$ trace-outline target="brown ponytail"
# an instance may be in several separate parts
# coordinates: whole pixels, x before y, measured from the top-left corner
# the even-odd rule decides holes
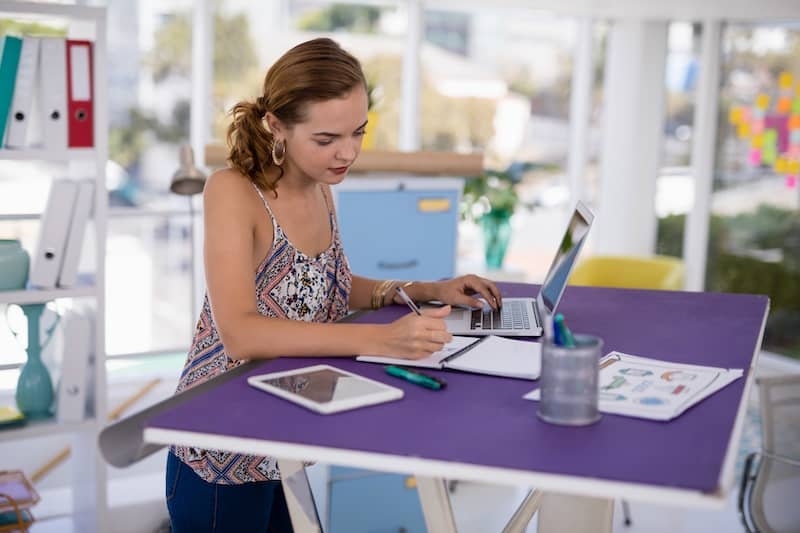
[[[350,91],[359,86],[366,88],[366,80],[358,60],[339,46],[335,41],[327,38],[318,38],[300,44],[291,49],[275,62],[268,71],[264,80],[262,94],[254,101],[238,102],[231,111],[232,121],[227,133],[227,140],[230,151],[228,159],[232,167],[247,177],[261,189],[275,191],[278,181],[283,175],[283,168],[279,167],[278,179],[269,178],[268,170],[274,163],[271,155],[274,139],[272,133],[267,130],[263,119],[268,110],[289,127],[304,121],[307,104],[346,96]]]

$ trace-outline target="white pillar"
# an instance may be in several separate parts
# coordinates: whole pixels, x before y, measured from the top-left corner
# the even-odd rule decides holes
[[[667,23],[622,19],[614,22],[609,37],[605,71],[599,207],[594,237],[594,250],[600,254],[649,255],[654,252],[656,227],[655,202],[656,179],[660,166],[660,153],[662,148],[665,101],[665,68],[667,45]]]
[[[583,18],[578,23],[570,100],[569,125],[569,147],[567,167],[571,200],[570,205],[574,205],[579,200],[585,200],[585,176],[588,157],[592,89],[593,81],[593,20],[589,18]]]
[[[721,21],[705,21],[702,26],[700,67],[694,112],[691,167],[694,180],[694,204],[687,217],[684,233],[684,259],[686,266],[686,290],[703,291],[705,277],[712,192],[718,115],[719,79],[721,64]]]
[[[424,18],[424,10],[421,0],[409,0],[406,5],[408,12],[408,29],[402,64],[401,93],[401,103],[399,145],[399,151],[414,151],[420,149],[419,114],[419,103],[421,87],[420,79],[421,75],[421,47]]]
[[[195,0],[193,12],[192,55],[192,101],[190,117],[190,143],[193,149],[196,166],[202,169],[205,165],[205,147],[210,137],[211,125],[211,114],[213,66],[214,51],[213,46],[214,24],[212,0]],[[191,300],[192,331],[202,303],[205,291],[205,278],[203,260],[203,224],[200,216],[195,215],[191,221],[192,227],[191,241],[193,277],[192,275]],[[201,204],[200,200],[195,197],[189,197],[193,207]],[[196,213],[197,209],[190,209],[191,213]]]

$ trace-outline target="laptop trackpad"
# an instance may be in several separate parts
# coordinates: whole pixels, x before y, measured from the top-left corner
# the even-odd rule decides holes
[[[453,308],[450,313],[445,319],[446,323],[461,324],[465,320],[469,318],[469,314],[471,311],[464,309],[457,308]]]

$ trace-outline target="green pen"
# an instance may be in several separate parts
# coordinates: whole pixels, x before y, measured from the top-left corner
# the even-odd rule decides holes
[[[441,390],[447,385],[443,380],[415,371],[392,365],[384,367],[387,374],[391,375],[432,390]]]
[[[572,333],[568,328],[562,314],[559,313],[554,316],[554,327],[559,333],[557,337],[561,339],[561,345],[568,348],[573,348],[576,346],[574,337]]]

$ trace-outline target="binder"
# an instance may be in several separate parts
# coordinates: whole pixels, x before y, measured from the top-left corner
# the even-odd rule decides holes
[[[37,85],[37,77],[40,39],[26,36],[22,40],[22,45],[18,65],[13,95],[8,118],[8,132],[6,138],[5,145],[10,148],[24,148],[27,144],[27,133],[32,114],[31,110],[34,92]]]
[[[0,60],[0,146],[5,136],[7,120],[14,90],[18,64],[22,46],[22,39],[11,36],[5,36],[3,43],[2,57]]]
[[[68,310],[62,319],[63,335],[63,351],[61,361],[61,376],[58,384],[56,414],[59,422],[79,422],[83,420],[85,415],[85,408],[89,385],[89,362],[92,349],[91,343],[92,335],[90,318],[77,309]]]
[[[50,289],[55,288],[57,279],[61,268],[70,221],[77,192],[77,183],[69,180],[54,180],[51,187],[46,206],[41,222],[36,252],[31,260],[31,269],[29,277],[29,284],[31,288]]]
[[[39,106],[41,113],[40,118],[42,125],[42,140],[45,148],[56,149],[67,149],[67,82],[66,59],[66,43],[64,39],[58,38],[42,38],[40,48],[40,79]]]
[[[68,142],[69,148],[88,147],[93,147],[93,95],[92,56],[92,43],[88,41],[71,40],[67,39],[66,44],[67,82]]]
[[[92,210],[93,201],[94,183],[89,180],[83,180],[77,183],[77,191],[71,218],[69,225],[60,273],[56,285],[61,288],[70,288],[76,286],[81,255],[85,237],[86,226]]]

